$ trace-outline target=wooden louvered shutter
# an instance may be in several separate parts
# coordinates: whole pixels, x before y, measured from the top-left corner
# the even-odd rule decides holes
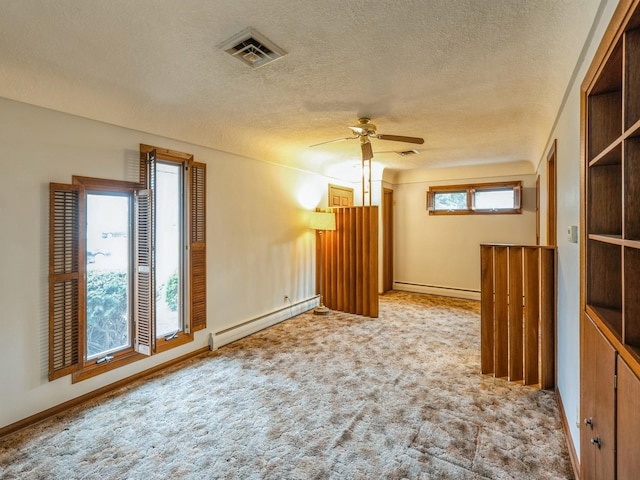
[[[433,191],[427,191],[427,210],[430,211],[435,211],[435,192]]]
[[[155,315],[155,306],[156,270],[155,256],[156,250],[156,198],[157,176],[156,148],[147,153],[148,196],[150,194],[149,209],[149,213],[145,220],[144,224],[137,224],[137,229],[146,233],[150,243],[143,247],[148,254],[148,263],[150,271],[149,276],[150,281],[149,290],[149,298],[150,310],[149,319],[152,335],[151,339],[152,351],[155,352],[155,324],[156,320]]]
[[[521,199],[522,185],[520,181],[516,186],[513,187],[514,197],[514,203],[513,208],[519,210],[521,209]]]
[[[135,295],[134,309],[136,329],[134,346],[137,352],[147,355],[151,355],[155,338],[152,319],[153,305],[152,256],[152,193],[149,189],[136,192],[135,203]]]
[[[206,328],[206,198],[206,164],[192,162],[190,170],[190,302],[191,332]]]
[[[49,381],[76,371],[79,365],[80,345],[81,340],[80,331],[81,316],[84,315],[84,284],[83,280],[84,264],[84,244],[80,240],[83,236],[81,220],[83,216],[82,186],[50,183],[49,274]]]

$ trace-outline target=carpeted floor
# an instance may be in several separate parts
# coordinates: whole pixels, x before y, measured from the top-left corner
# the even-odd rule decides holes
[[[0,440],[0,479],[443,479],[572,479],[570,463],[553,394],[479,375],[479,302],[394,292],[381,297],[379,320],[337,313],[322,317],[304,314],[101,398]]]

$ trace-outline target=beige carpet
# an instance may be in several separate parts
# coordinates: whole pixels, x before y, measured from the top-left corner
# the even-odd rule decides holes
[[[569,459],[553,394],[479,375],[479,302],[396,292],[381,297],[380,319],[368,319],[335,312],[324,318],[305,314],[109,395],[0,440],[0,479],[406,479],[572,479]]]

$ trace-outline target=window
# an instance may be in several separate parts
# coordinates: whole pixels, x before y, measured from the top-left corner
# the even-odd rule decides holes
[[[88,360],[107,356],[132,345],[132,326],[129,320],[130,314],[132,274],[131,269],[132,260],[131,249],[128,244],[131,237],[132,195],[118,192],[86,192],[86,199],[86,343],[86,356]],[[118,236],[103,235],[106,232],[119,232]]]
[[[508,214],[521,213],[521,181],[511,182],[475,184],[444,186],[431,187],[427,193],[427,208],[430,215],[480,214]]]
[[[156,254],[155,258],[156,286],[155,304],[156,322],[156,338],[168,337],[184,330],[183,300],[185,296],[183,292],[184,280],[184,231],[182,227],[184,220],[183,210],[182,177],[182,170],[181,165],[158,162],[156,170],[156,211],[163,213],[156,216],[156,241],[155,246]]]
[[[49,377],[53,379],[72,373],[74,381],[79,381],[147,356],[155,354],[193,340],[193,332],[206,327],[205,224],[205,165],[194,162],[191,155],[141,145],[140,183],[135,183],[73,176],[72,185],[50,184],[50,332]]]

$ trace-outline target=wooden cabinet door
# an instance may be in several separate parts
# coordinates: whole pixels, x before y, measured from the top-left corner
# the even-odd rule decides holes
[[[583,314],[582,327],[582,340],[580,365],[581,371],[580,375],[581,395],[581,416],[583,422],[580,428],[581,476],[581,480],[594,480],[597,478],[595,474],[595,452],[590,442],[594,435],[592,423],[595,412],[595,392],[597,388],[593,373],[596,367],[596,361],[594,353],[595,347],[594,343],[595,341],[594,328],[589,319]]]
[[[615,474],[615,387],[616,359],[617,353],[613,347],[597,329],[589,318],[585,316],[582,323],[583,327],[581,357],[581,414],[584,420],[592,423],[583,423],[581,427],[581,480],[600,479],[613,479]]]
[[[628,480],[637,479],[640,474],[640,381],[624,361],[618,356],[617,391],[617,471],[619,480]]]

